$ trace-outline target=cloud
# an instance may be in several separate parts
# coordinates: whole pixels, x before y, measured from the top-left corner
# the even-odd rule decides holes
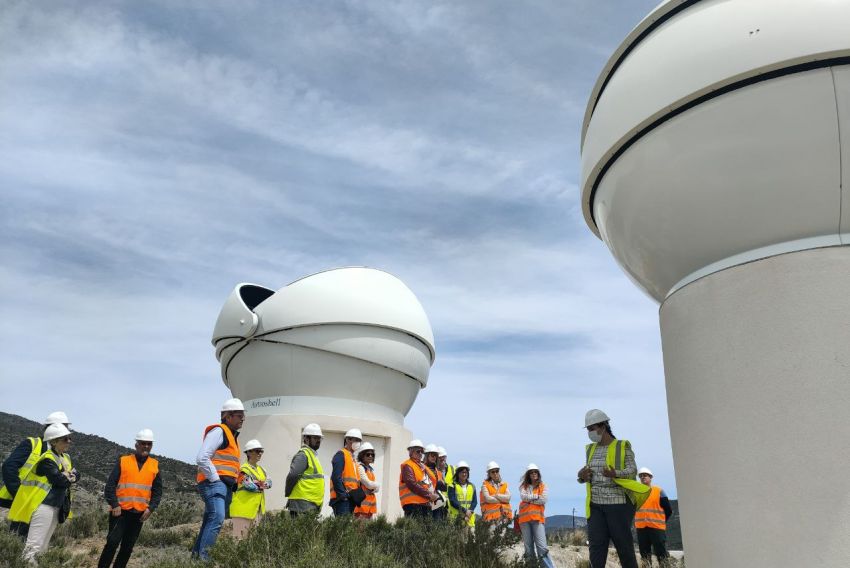
[[[370,265],[396,274],[417,294],[430,317],[437,340],[437,362],[406,423],[415,433],[446,445],[454,458],[472,460],[475,478],[489,459],[499,459],[511,481],[533,459],[554,485],[550,513],[566,513],[584,499],[573,478],[583,452],[582,416],[588,408],[602,406],[675,496],[655,305],[632,286],[584,225],[579,205],[578,136],[587,92],[616,44],[651,6],[649,2],[589,3],[575,1],[482,4],[449,2],[337,3],[205,2],[101,5],[11,2],[0,15],[2,102],[0,106],[0,258],[0,345],[0,396],[4,410],[37,418],[61,406],[71,414],[76,428],[124,441],[143,424],[163,433],[158,451],[191,461],[200,430],[226,395],[209,340],[220,305],[237,282],[249,281],[275,288],[310,273],[336,266]],[[41,394],[21,398],[20,384]]]

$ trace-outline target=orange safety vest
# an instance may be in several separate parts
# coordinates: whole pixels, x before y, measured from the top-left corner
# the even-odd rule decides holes
[[[159,471],[157,460],[149,456],[140,470],[134,453],[120,458],[120,475],[116,490],[116,497],[122,510],[132,510],[143,512],[148,509],[152,493],[152,485]]]
[[[221,428],[224,434],[227,444],[224,449],[217,449],[211,457],[211,462],[215,468],[219,477],[228,477],[233,478],[234,484],[238,478],[240,470],[240,449],[239,445],[228,426],[224,423],[211,425],[206,427],[203,437],[205,438],[209,431],[215,428]],[[199,469],[195,480],[199,483],[207,479],[203,472]]]
[[[533,521],[538,521],[541,525],[545,523],[544,504],[531,503],[526,501],[520,501],[517,523],[521,524]],[[533,496],[540,496],[546,491],[545,484],[541,481],[537,488],[530,487]]]
[[[376,494],[367,492],[366,497],[362,503],[354,509],[354,514],[361,514],[372,515],[377,513],[377,503]],[[364,464],[364,470],[368,479],[373,482],[374,482],[376,478],[374,472],[371,468],[366,468]],[[366,486],[361,488],[366,492]]]
[[[651,486],[649,496],[643,505],[635,514],[635,527],[639,529],[648,528],[666,530],[666,515],[660,504],[661,494],[661,488],[656,486]]]
[[[405,485],[403,478],[403,469],[406,464],[413,470],[416,483],[425,488],[433,487],[430,474],[426,474],[427,468],[422,464],[411,459],[409,459],[401,464],[401,470],[399,478],[399,498],[402,506],[414,504],[420,505],[429,503],[429,500],[414,493]]]
[[[481,488],[480,497],[482,516],[485,521],[497,521],[503,518],[509,520],[513,519],[513,514],[509,503],[486,503],[484,497],[486,492],[490,495],[505,494],[508,488],[506,481],[501,483],[497,489],[489,479],[484,481]]]
[[[352,453],[343,447],[342,451],[344,458],[344,468],[342,474],[342,478],[343,484],[347,491],[353,490],[359,487],[360,483],[356,467]],[[332,500],[336,498],[336,491],[331,483],[330,498]]]

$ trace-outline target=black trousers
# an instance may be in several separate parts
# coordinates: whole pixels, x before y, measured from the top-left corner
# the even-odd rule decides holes
[[[9,523],[9,530],[20,538],[25,541],[27,539],[29,528],[29,523],[17,522],[14,521]]]
[[[666,549],[666,531],[661,529],[651,528],[636,528],[640,553],[642,559],[650,560],[653,552],[653,551],[661,564],[669,555]]]
[[[109,527],[106,544],[98,561],[98,568],[109,568],[113,566],[117,568],[125,568],[128,562],[135,544],[143,525],[141,520],[142,512],[123,510],[120,516],[116,517],[109,515]],[[117,549],[118,554],[114,564],[112,563],[115,555]]]
[[[426,504],[412,504],[408,505],[404,505],[403,509],[405,517],[410,517],[427,518],[432,517],[432,513],[430,505]]]
[[[591,513],[588,522],[589,556],[591,568],[605,568],[607,560],[609,543],[613,542],[619,558],[622,568],[638,568],[631,529],[636,508],[631,504],[601,505],[591,503]]]

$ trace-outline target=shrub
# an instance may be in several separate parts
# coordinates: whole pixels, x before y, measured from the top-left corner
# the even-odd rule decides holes
[[[166,528],[194,522],[201,520],[202,514],[202,510],[199,503],[191,503],[186,501],[164,500],[161,504],[146,522],[146,525],[155,528]]]
[[[222,534],[211,552],[211,567],[247,566],[309,568],[332,565],[354,568],[433,568],[517,568],[531,565],[519,560],[506,560],[508,551],[518,540],[517,536],[504,527],[493,530],[482,522],[473,534],[452,523],[423,520],[401,519],[392,524],[381,518],[367,523],[348,517],[319,520],[312,516],[300,516],[291,520],[286,513],[274,513],[269,515],[240,542]],[[150,565],[159,568],[178,568],[192,566],[190,560],[166,559]]]
[[[27,568],[28,565],[22,560],[23,543],[19,538],[8,530],[8,526],[4,522],[0,526],[0,566],[11,568]]]
[[[188,545],[193,541],[196,536],[197,531],[189,527],[177,528],[168,528],[158,529],[145,525],[139,535],[137,542],[138,546],[158,547],[177,546]]]
[[[83,510],[85,511],[75,512],[73,517],[59,526],[53,538],[60,537],[63,543],[66,538],[75,539],[86,539],[106,531],[108,524],[108,514],[98,510]]]

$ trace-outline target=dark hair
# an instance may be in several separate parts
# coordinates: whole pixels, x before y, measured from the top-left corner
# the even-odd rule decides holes
[[[608,434],[613,438],[616,439],[616,436],[614,435],[612,430],[608,421],[607,420],[604,424]]]
[[[529,470],[521,477],[520,484],[521,486],[526,487],[531,486],[532,484],[530,477],[531,471],[537,471],[539,476],[539,481],[542,482],[542,475],[539,470]]]

